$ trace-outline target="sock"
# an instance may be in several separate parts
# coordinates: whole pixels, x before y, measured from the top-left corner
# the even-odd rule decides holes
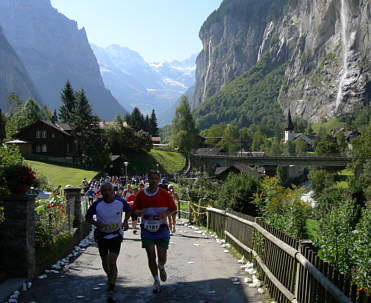
[[[160,270],[164,269],[164,266],[158,265],[158,267]]]
[[[108,283],[108,289],[109,291],[113,291],[115,287],[115,284]]]
[[[160,281],[158,277],[159,276],[155,276],[154,278],[155,282],[161,283],[160,282]]]

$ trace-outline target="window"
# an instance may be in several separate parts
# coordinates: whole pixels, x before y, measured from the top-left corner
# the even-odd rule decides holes
[[[51,138],[55,138],[55,134],[53,132],[51,135]]]
[[[36,147],[36,153],[40,153],[41,151],[41,145],[37,144]]]
[[[44,130],[42,132],[42,138],[47,138],[47,132],[48,131]]]
[[[70,151],[70,145],[71,144],[67,143],[66,148],[67,153],[71,152]]]
[[[42,144],[42,152],[45,153],[47,152],[47,145],[46,144]]]
[[[41,131],[37,130],[36,133],[36,138],[41,138]]]

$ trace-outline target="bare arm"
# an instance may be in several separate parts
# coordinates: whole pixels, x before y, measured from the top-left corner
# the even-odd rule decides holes
[[[93,219],[93,217],[87,217],[87,222],[99,228],[99,229],[103,229],[105,226],[104,224]]]

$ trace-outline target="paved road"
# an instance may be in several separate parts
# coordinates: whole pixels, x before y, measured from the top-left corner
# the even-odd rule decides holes
[[[190,302],[194,303],[223,302],[240,303],[244,302],[253,303],[262,303],[261,298],[256,289],[249,288],[242,280],[246,275],[241,269],[235,258],[230,253],[224,253],[224,249],[212,239],[208,239],[188,227],[178,226],[177,234],[171,238],[171,246],[169,250],[167,270],[168,274],[168,280],[164,285],[161,293],[157,295],[151,293],[153,281],[148,270],[145,252],[141,247],[139,235],[134,236],[131,230],[126,232],[119,260],[119,276],[117,286],[117,301],[131,303],[163,303]],[[33,301],[37,303],[64,303],[87,302],[92,303],[105,302],[104,286],[97,290],[93,290],[101,283],[105,283],[106,281],[100,262],[98,251],[95,246],[89,246],[81,256],[68,266],[64,273],[51,275],[46,280],[36,280],[30,290],[22,296],[19,302],[28,303]],[[241,284],[233,284],[233,278],[240,278]]]

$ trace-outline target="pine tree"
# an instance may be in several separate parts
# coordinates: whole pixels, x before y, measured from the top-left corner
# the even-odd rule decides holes
[[[55,109],[51,118],[51,121],[54,123],[58,122],[58,117],[57,112]]]
[[[138,108],[136,107],[135,107],[130,117],[130,126],[137,131],[143,129],[144,122],[144,118],[142,114]]]
[[[190,108],[187,97],[183,96],[177,108],[176,109],[175,116],[172,121],[171,132],[171,145],[178,148],[181,152],[188,153],[193,149],[198,147],[199,143],[199,131],[196,127]]]
[[[59,116],[60,120],[64,123],[71,123],[72,121],[76,105],[76,101],[74,92],[72,87],[69,81],[67,81],[63,90],[61,93],[61,98],[63,105],[60,107],[59,112]]]
[[[52,115],[49,109],[46,104],[42,104],[40,108],[40,117],[41,119],[51,121],[52,119]]]
[[[157,137],[158,135],[158,127],[157,118],[155,112],[155,111],[153,108],[150,120],[150,125],[149,132],[153,137]]]
[[[2,113],[1,108],[0,111],[0,145],[6,136],[5,125],[5,118]]]

